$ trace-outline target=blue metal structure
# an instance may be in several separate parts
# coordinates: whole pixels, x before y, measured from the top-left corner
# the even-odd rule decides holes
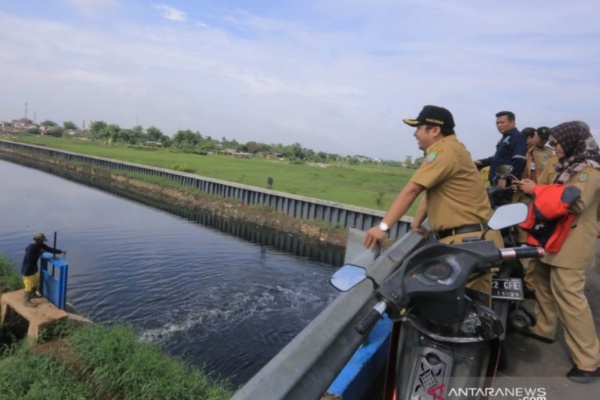
[[[386,314],[376,325],[367,338],[358,349],[339,374],[327,391],[327,393],[334,395],[343,400],[360,400],[366,398],[374,382],[377,382],[384,372],[388,357],[388,353],[393,322]]]
[[[45,298],[46,298],[58,308],[64,310],[66,306],[66,296],[68,272],[68,264],[63,260],[56,258],[50,253],[45,252],[41,257],[40,280],[40,291]]]

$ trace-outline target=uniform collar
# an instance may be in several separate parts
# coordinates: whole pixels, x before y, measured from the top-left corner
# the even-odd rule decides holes
[[[427,154],[436,148],[446,143],[451,142],[455,142],[457,141],[456,134],[452,134],[444,137],[441,139],[435,142],[431,145],[425,150],[425,154]]]
[[[502,137],[510,136],[515,133],[518,133],[519,131],[516,127],[507,132],[502,134],[504,136]]]

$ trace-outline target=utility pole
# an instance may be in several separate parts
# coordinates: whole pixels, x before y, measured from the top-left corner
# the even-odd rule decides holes
[[[24,117],[27,118],[28,110],[28,104],[29,103],[25,102],[25,112]]]

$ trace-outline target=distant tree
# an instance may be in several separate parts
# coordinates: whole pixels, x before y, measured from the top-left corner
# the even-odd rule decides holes
[[[90,124],[90,128],[89,128],[92,133],[93,137],[101,138],[100,137],[100,132],[108,126],[107,122],[101,121],[95,121]]]
[[[147,139],[151,141],[160,141],[163,136],[164,136],[161,130],[153,126],[150,126],[146,131]]]
[[[137,138],[144,138],[145,140],[146,134],[143,127],[141,125],[137,125],[130,129],[130,131],[132,131]]]
[[[50,120],[45,120],[39,124],[41,125],[39,126],[50,127],[55,127],[59,125]]]
[[[406,156],[404,163],[405,165],[410,166],[412,165],[412,158],[409,154],[408,156]]]
[[[280,143],[275,144],[271,145],[271,151],[279,154],[284,155],[284,146]]]
[[[37,126],[32,126],[27,129],[27,133],[39,135],[40,133],[40,128]]]
[[[326,162],[328,158],[326,153],[321,151],[320,151],[316,153],[315,156],[316,161],[321,162]]]
[[[118,134],[115,141],[116,141],[128,144],[136,144],[141,141],[141,137],[144,135],[143,131],[133,129],[122,129]]]
[[[303,149],[304,154],[304,158],[308,160],[312,160],[315,161],[316,159],[314,150],[305,148],[306,149]]]
[[[244,147],[245,147],[246,150],[245,151],[255,154],[261,151],[262,149],[262,144],[254,141],[250,141],[252,142],[247,142]]]
[[[66,130],[74,130],[78,129],[77,125],[71,121],[64,121],[63,124],[63,128]]]
[[[114,143],[118,141],[119,141],[119,136],[121,132],[121,128],[117,125],[116,124],[106,125],[103,129],[102,128],[98,134],[99,138],[109,142],[109,141]]]
[[[304,159],[305,155],[302,146],[298,143],[294,143],[294,144],[286,146],[283,149],[283,154],[287,157],[291,159]]]
[[[165,135],[162,135],[159,140],[163,145],[164,147],[168,147],[172,145],[172,139]]]
[[[195,147],[199,143],[202,138],[199,132],[194,133],[190,130],[180,130],[175,133],[172,139],[173,145],[181,149],[189,149]]]
[[[46,134],[51,136],[58,137],[62,137],[64,129],[62,127],[58,126],[54,126],[47,129]]]
[[[233,140],[229,140],[225,137],[223,137],[221,141],[221,145],[223,149],[232,149],[240,151],[240,145],[235,139]]]

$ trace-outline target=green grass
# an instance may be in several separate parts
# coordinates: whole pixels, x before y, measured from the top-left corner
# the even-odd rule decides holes
[[[0,399],[50,399],[63,400],[67,399],[178,400],[182,399],[221,400],[232,398],[233,392],[228,382],[212,379],[202,371],[184,364],[181,360],[169,357],[156,346],[139,342],[131,326],[117,325],[109,328],[90,323],[74,329],[62,342],[54,342],[55,346],[44,352],[34,351],[24,344],[15,345],[0,358]]]
[[[19,290],[23,288],[23,283],[21,275],[15,271],[13,262],[2,254],[0,254],[0,286],[6,291],[12,291]]]
[[[237,158],[226,155],[218,155],[206,156],[180,152],[170,149],[148,149],[115,145],[107,145],[101,142],[86,141],[45,136],[20,135],[9,139],[26,143],[46,146],[69,151],[175,170],[181,170],[207,177],[264,188],[267,188],[267,178],[274,178],[272,190],[378,210],[386,210],[397,194],[412,176],[414,170],[390,166],[370,164],[332,166],[325,168],[254,157],[249,159]],[[408,214],[413,215],[414,205]]]
[[[146,343],[140,343],[136,338],[135,332],[130,326],[118,325],[108,328],[95,325],[89,325],[76,331],[68,338],[73,350],[89,369],[91,384],[105,392],[119,394],[120,399],[202,399],[211,400],[231,398],[232,393],[225,382],[213,380],[199,370],[185,365],[180,359],[166,357],[159,347]]]
[[[0,343],[0,399],[99,400],[110,399],[121,400],[173,400],[178,399],[220,400],[232,398],[233,393],[232,387],[227,381],[214,378],[199,369],[186,365],[182,360],[168,356],[157,345],[140,342],[133,328],[127,324],[108,327],[92,324],[77,325],[72,322],[59,324],[51,331],[62,340],[44,343],[45,351],[30,347],[23,341],[10,344]],[[0,286],[6,290],[13,287],[15,280],[22,287],[19,274],[14,271],[12,262],[0,253]]]
[[[78,379],[77,375],[69,370],[69,366],[43,354],[29,355],[24,347],[0,360],[0,398],[7,399],[43,399],[54,400],[98,399],[94,387]]]

